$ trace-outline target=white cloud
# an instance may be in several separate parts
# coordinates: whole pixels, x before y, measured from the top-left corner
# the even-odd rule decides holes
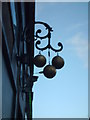
[[[83,61],[84,65],[84,67],[88,68],[86,67],[88,67],[88,38],[87,40],[84,36],[83,38],[83,34],[81,33],[77,33],[77,34],[73,36],[73,37],[69,39],[69,44],[72,45],[73,48],[72,48],[75,52],[78,57]]]
[[[68,26],[70,27],[66,29],[66,32],[71,33],[69,32],[75,31],[79,29],[83,26],[85,25],[86,27],[87,23],[77,23],[75,24],[74,24],[70,26]]]

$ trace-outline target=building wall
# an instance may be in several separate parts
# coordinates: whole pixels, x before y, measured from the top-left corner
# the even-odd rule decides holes
[[[2,118],[15,118],[15,115],[18,116],[16,115],[18,108],[17,109],[18,103],[16,95],[17,97],[17,68],[16,53],[17,51],[16,46],[16,42],[14,38],[13,26],[12,21],[10,8],[10,4],[8,3],[2,3],[2,57],[3,55],[2,60]]]
[[[29,69],[30,67],[30,73],[34,74],[33,73],[33,64],[32,60],[34,52],[33,53],[34,39],[34,8],[34,3],[22,3],[22,6],[21,3],[15,3],[15,12],[13,15],[11,12],[10,3],[3,2],[2,7],[2,54],[3,58],[2,59],[2,118],[19,118],[23,119],[25,114],[25,108],[27,101],[28,103],[28,108],[26,111],[28,114],[29,112],[28,116],[30,119],[31,110],[27,110],[30,108],[29,103],[27,100],[26,95],[26,94],[22,92],[22,88],[24,88],[24,84],[26,77],[25,79],[24,73],[26,72],[25,65],[19,62],[17,62],[16,55],[20,56],[24,54],[24,46],[26,46],[26,51],[29,56],[30,60],[30,64]],[[27,25],[26,23],[30,24],[30,36],[31,40],[30,45],[26,45],[24,41],[23,42],[21,41],[22,37],[22,33],[21,35],[23,29],[22,29],[24,25],[22,25],[22,20],[25,19],[25,22],[26,20],[25,24]],[[16,17],[16,23],[14,26],[13,19],[12,21],[13,16]],[[24,9],[27,14],[23,15],[22,14],[24,11]],[[29,20],[24,18],[27,18],[29,15]],[[26,12],[29,11],[30,15],[31,16]],[[22,70],[21,68],[22,65]],[[21,64],[18,64],[19,63]],[[27,67],[28,69],[28,66]]]
[[[0,2],[0,120],[2,117],[2,28],[1,30],[2,22],[1,24],[2,20],[2,2]]]
[[[2,70],[2,74],[3,72],[2,77],[2,81],[3,79],[2,84],[2,99],[3,103],[2,112],[2,118],[13,118],[14,117],[14,113],[15,101],[15,94],[13,90],[12,86],[10,82],[10,79],[8,73],[8,68],[6,66],[5,61],[3,56],[2,61],[2,67],[3,65]]]

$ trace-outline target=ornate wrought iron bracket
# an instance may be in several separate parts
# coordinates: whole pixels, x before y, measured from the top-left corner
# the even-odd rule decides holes
[[[48,32],[45,36],[40,36],[40,33],[42,33],[42,30],[40,29],[37,30],[35,35],[33,36],[37,38],[34,40],[37,40],[36,45],[36,47],[37,49],[42,51],[47,49],[47,48],[52,50],[56,52],[60,52],[63,48],[63,46],[61,42],[58,43],[59,49],[54,49],[50,44],[51,32],[53,32],[52,27],[50,27],[47,23],[41,22],[37,21],[39,22],[35,22],[35,24],[40,24],[44,25],[44,26]],[[48,38],[48,45],[44,46],[46,47],[40,48],[39,46],[41,43],[41,41],[39,41],[44,39],[47,38]],[[39,38],[40,40],[38,40]]]
[[[39,27],[39,28],[36,29],[34,37],[35,43],[36,48],[41,51],[47,50],[48,48],[48,64],[46,67],[45,65],[46,63],[46,59],[43,54],[42,56],[40,52],[39,51],[39,55],[36,55],[33,59],[33,63],[38,67],[43,67],[45,66],[42,73],[48,78],[52,78],[54,77],[56,73],[56,69],[60,69],[64,66],[64,62],[63,58],[58,55],[53,58],[51,62],[50,57],[50,50],[51,50],[58,53],[58,52],[62,51],[63,47],[62,43],[61,42],[57,42],[59,43],[57,44],[59,48],[57,49],[53,48],[51,44],[50,45],[51,40],[50,42],[51,38],[51,32],[53,32],[52,26],[51,28],[47,23],[38,21],[34,23],[36,25],[41,25],[44,26],[45,30],[46,30],[46,34],[43,35],[43,33],[44,33],[42,28],[40,28],[40,26]],[[26,26],[25,27],[21,34],[22,41],[24,41],[31,46],[30,33],[30,25]],[[29,65],[30,64],[30,60],[28,55],[26,54],[23,55],[15,57],[18,59],[16,60],[20,62],[20,63]],[[47,45],[44,47],[40,47],[41,45],[41,41],[45,40],[43,39],[47,40]],[[30,84],[29,82],[28,84]]]
[[[51,32],[53,32],[52,27],[50,27],[47,23],[38,21],[36,22],[35,23],[35,24],[39,24],[44,26],[46,28],[47,32],[47,34],[43,36],[40,36],[41,32],[42,34],[42,29],[37,29],[37,31],[36,31],[34,36],[35,38],[34,39],[36,42],[36,47],[37,49],[42,51],[47,49],[47,48],[52,50],[56,52],[60,52],[63,48],[63,46],[61,42],[58,42],[59,49],[56,49],[51,46],[50,41],[51,36]],[[29,25],[25,27],[22,33],[22,38],[23,38],[22,42],[23,40],[27,42],[25,43],[28,43],[29,45],[30,41],[29,37],[30,35],[29,36],[28,32],[30,29],[30,25]],[[48,43],[45,47],[41,48],[38,46],[41,44],[41,40],[45,39],[48,38]]]

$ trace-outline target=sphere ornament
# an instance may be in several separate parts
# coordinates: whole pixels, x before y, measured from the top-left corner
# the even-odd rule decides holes
[[[56,69],[60,69],[64,66],[64,62],[63,58],[59,56],[55,56],[52,60],[52,64]]]
[[[46,58],[42,55],[36,55],[34,58],[34,64],[38,67],[43,67],[46,63]]]
[[[47,67],[46,65],[43,71],[43,72],[45,76],[45,77],[49,78],[53,78],[56,74],[56,70],[54,66],[50,65],[47,65]]]

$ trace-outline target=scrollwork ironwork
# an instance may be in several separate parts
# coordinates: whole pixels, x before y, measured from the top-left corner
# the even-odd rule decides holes
[[[48,49],[50,49],[54,51],[55,52],[60,52],[63,48],[63,46],[61,42],[58,43],[58,45],[59,49],[56,49],[51,46],[50,41],[51,36],[51,32],[53,32],[52,27],[50,27],[47,23],[38,21],[36,22],[35,23],[35,24],[39,24],[44,26],[46,28],[47,32],[47,34],[43,36],[40,36],[41,32],[42,34],[42,29],[40,29],[40,28],[36,30],[35,35],[34,35],[36,43],[35,44],[37,49],[42,51]],[[23,37],[22,37],[24,40],[25,41],[29,44],[30,42],[29,36],[30,36],[28,33],[28,32],[30,29],[30,25],[29,25],[25,27],[22,34]],[[41,40],[45,39],[48,38],[48,44],[44,47],[40,48],[39,45],[41,44]]]
[[[36,47],[38,50],[42,50],[42,51],[47,49],[47,48],[52,50],[56,52],[60,52],[63,48],[63,46],[61,42],[58,43],[58,46],[61,48],[57,49],[54,49],[50,44],[51,33],[53,30],[52,29],[47,23],[41,22],[37,21],[39,22],[35,22],[35,24],[41,24],[45,26],[48,31],[48,34],[44,35],[46,36],[42,36],[38,35],[43,31],[40,29],[37,30],[35,35],[36,39],[34,39],[39,41],[36,41]],[[44,46],[46,47],[40,48],[39,46],[41,43],[40,39],[41,40],[46,38],[48,38],[48,45]],[[40,40],[38,40],[39,37]]]
[[[50,31],[51,33],[53,31],[51,27],[46,23],[42,22],[35,22],[35,24],[40,24],[45,25],[43,26],[47,29],[45,30],[48,30],[48,34],[42,37],[38,35],[43,31],[40,29],[39,28],[36,32],[35,38],[36,37],[37,38],[44,39],[48,37],[49,39],[50,35]]]

